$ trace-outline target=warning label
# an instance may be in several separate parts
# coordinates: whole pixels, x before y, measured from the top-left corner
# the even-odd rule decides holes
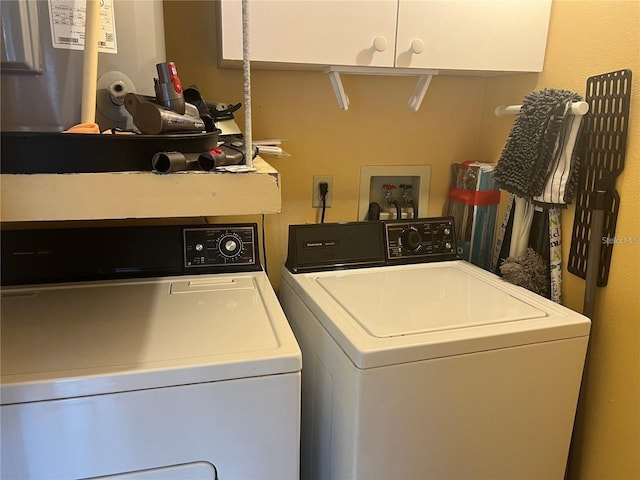
[[[84,50],[86,12],[86,0],[48,0],[53,48]],[[113,0],[100,0],[100,21],[98,37],[98,52],[117,54],[116,31]]]

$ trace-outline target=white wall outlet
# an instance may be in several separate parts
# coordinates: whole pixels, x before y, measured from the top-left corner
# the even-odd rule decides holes
[[[328,185],[328,191],[326,197],[325,203],[325,207],[331,207],[332,203],[333,185],[333,176],[313,175],[312,198],[312,207],[317,208],[322,208],[323,204],[319,186],[321,182],[326,182]]]

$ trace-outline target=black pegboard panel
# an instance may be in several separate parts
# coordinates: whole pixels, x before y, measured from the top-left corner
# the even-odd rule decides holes
[[[629,118],[632,70],[621,70],[591,77],[587,79],[585,100],[589,105],[589,111],[586,117],[582,158],[582,166],[578,182],[578,189],[570,252],[568,263],[568,271],[582,278],[586,278],[592,212],[593,192],[603,190],[607,191],[605,204],[603,238],[614,239],[620,197],[615,189],[615,180],[624,168]],[[610,264],[614,242],[603,242],[600,254],[597,285],[601,287],[607,284]]]

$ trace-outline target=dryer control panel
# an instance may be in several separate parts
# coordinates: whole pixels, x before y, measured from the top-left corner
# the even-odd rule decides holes
[[[257,261],[256,253],[257,249],[256,242],[257,238],[255,226],[248,225],[244,226],[236,225],[237,226],[219,227],[215,226],[184,229],[184,267],[188,269],[198,267],[221,266],[232,266],[255,265]]]
[[[383,222],[384,228],[386,262],[391,263],[403,263],[427,261],[452,260],[457,258],[454,228],[454,223],[452,217],[442,217],[424,219],[389,221]]]

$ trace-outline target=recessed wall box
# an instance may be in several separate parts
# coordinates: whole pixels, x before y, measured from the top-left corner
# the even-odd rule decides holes
[[[415,218],[415,209],[406,201],[410,199],[417,208],[417,217],[427,216],[429,190],[430,166],[421,165],[419,166],[361,166],[360,190],[358,212],[358,220],[362,221],[366,220],[370,205],[373,201],[380,205],[380,220],[397,219],[397,210],[395,205],[389,203],[385,196],[388,190],[385,185],[392,186],[390,198],[399,202],[402,218]],[[403,200],[403,193],[406,194]]]

